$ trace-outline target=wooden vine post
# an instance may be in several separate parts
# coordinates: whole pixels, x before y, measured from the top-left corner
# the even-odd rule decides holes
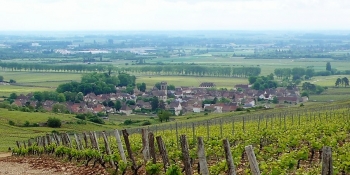
[[[230,145],[227,139],[225,139],[224,138],[223,143],[225,154],[226,161],[228,168],[228,175],[236,175],[235,167],[231,152]]]
[[[85,132],[83,132],[83,137],[85,144],[85,148],[88,148],[88,142],[87,133]]]
[[[176,127],[176,143],[178,149],[179,147],[179,142],[178,129],[178,124],[176,121],[175,125],[176,125],[175,129]]]
[[[234,130],[235,126],[235,118],[233,116],[232,121],[232,135],[234,135],[235,131],[234,132],[235,128]]]
[[[80,150],[82,150],[81,145],[78,139],[78,137],[76,133],[74,133],[74,137],[77,145],[77,149]]]
[[[255,154],[254,153],[252,145],[250,145],[245,147],[245,151],[247,155],[250,166],[251,171],[252,175],[260,175],[259,165],[258,165]]]
[[[138,168],[135,160],[136,159],[134,159],[131,147],[130,142],[128,137],[129,135],[126,129],[125,129],[123,130],[122,131],[123,135],[125,144],[127,149],[128,154],[131,161],[132,165],[131,169],[133,170],[133,174],[135,175],[139,174],[137,172],[139,168],[139,166]]]
[[[62,146],[67,146],[67,145],[64,133],[61,133],[60,136],[59,136],[62,143]]]
[[[196,124],[192,123],[192,131],[193,141],[197,140],[196,139],[195,129],[195,125]]]
[[[46,137],[44,136],[39,137],[41,138],[43,145],[43,146],[46,152],[46,146],[47,148],[46,141]]]
[[[207,120],[206,123],[207,136],[207,140],[211,139],[210,138],[210,131],[209,124],[209,120]]]
[[[55,141],[57,146],[61,145],[60,144],[59,136],[55,133],[54,132],[53,137]]]
[[[83,145],[80,137],[78,133],[77,136],[77,137],[81,150],[85,149],[84,148],[84,146]]]
[[[145,165],[150,158],[149,147],[149,145],[148,130],[143,128],[141,129],[142,137],[142,146],[143,144],[142,152],[144,159]]]
[[[95,130],[93,133],[94,143],[95,141],[95,146],[98,151],[99,152],[100,152],[99,143],[98,145],[98,140]],[[102,156],[102,155],[101,154],[101,156]]]
[[[332,152],[331,147],[324,146],[326,147],[323,148],[322,155],[322,170],[321,175],[333,175],[333,171],[332,158]]]
[[[209,171],[208,169],[206,157],[204,145],[203,138],[201,137],[199,137],[197,138],[198,142],[198,148],[197,153],[199,161],[200,171],[199,173],[202,175],[209,175]]]
[[[180,139],[182,154],[182,158],[185,170],[185,175],[192,175],[193,173],[192,167],[191,164],[189,152],[189,148],[187,140],[186,135],[182,135],[181,134]]]
[[[154,138],[154,134],[151,132],[149,132],[148,135],[149,145],[149,149],[150,155],[152,159],[152,163],[155,164],[157,163],[156,160],[157,162],[155,149]]]
[[[49,134],[46,134],[47,144],[50,145],[51,145],[51,138]]]
[[[28,139],[28,147],[31,147],[32,145],[31,139]]]
[[[89,134],[89,136],[91,144],[91,148],[97,149],[96,148],[96,146],[93,132],[90,131]]]
[[[66,140],[69,147],[72,148],[72,146],[70,138],[68,134],[69,133],[65,133]]]
[[[157,140],[158,148],[162,158],[164,169],[165,172],[167,168],[169,165],[170,167],[170,165],[167,152],[165,145],[161,137],[162,136],[157,136],[156,139]]]
[[[223,128],[222,119],[220,119],[220,137],[223,138]]]
[[[118,130],[116,128],[115,133],[116,141],[117,143],[119,152],[124,163],[128,163],[127,162],[125,154],[121,140],[120,135]]]
[[[105,133],[106,132],[102,132],[102,134],[105,146],[105,150],[107,154],[107,155],[111,155],[112,154],[109,144],[107,137]],[[116,166],[115,165],[113,160],[111,158],[110,162],[109,162],[112,167]]]

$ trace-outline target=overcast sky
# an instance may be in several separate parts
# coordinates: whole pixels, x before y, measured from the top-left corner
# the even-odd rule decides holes
[[[23,30],[105,30],[295,30],[350,30],[350,0],[0,0],[0,31]]]

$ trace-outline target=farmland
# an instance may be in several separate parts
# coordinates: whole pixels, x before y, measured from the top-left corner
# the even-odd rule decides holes
[[[187,170],[200,174],[199,170],[203,171],[207,167],[210,174],[223,174],[228,171],[227,166],[228,161],[225,156],[222,139],[228,139],[234,165],[230,166],[239,174],[249,174],[253,171],[248,167],[248,159],[245,150],[247,145],[252,145],[258,164],[255,170],[259,169],[262,174],[298,174],[303,173],[318,174],[321,170],[321,156],[324,146],[332,146],[333,161],[334,174],[349,173],[347,168],[349,141],[348,127],[349,117],[348,110],[349,102],[345,102],[322,106],[316,106],[288,112],[276,116],[269,112],[256,115],[252,114],[225,120],[218,120],[217,125],[210,121],[189,127],[181,125],[175,130],[171,128],[161,132],[150,128],[154,135],[163,139],[158,144],[164,142],[164,147],[167,151],[168,165],[163,165],[167,172],[172,171],[176,168],[180,169],[187,166]],[[22,155],[53,153],[71,162],[84,163],[88,166],[93,166],[81,157],[86,157],[99,161],[100,163],[114,161],[120,164],[128,162],[138,166],[126,166],[126,172],[139,171],[151,171],[148,167],[153,165],[152,171],[162,171],[161,159],[165,161],[161,149],[155,149],[153,163],[144,163],[144,159],[149,160],[142,148],[148,145],[147,141],[142,142],[141,134],[124,134],[129,130],[124,130],[122,142],[127,149],[126,159],[122,159],[121,149],[118,145],[114,136],[110,136],[106,139],[92,135],[87,135],[91,138],[91,147],[80,149],[84,142],[74,141],[65,141],[59,146],[54,142],[44,150],[40,140],[37,146],[27,148],[15,149],[14,153]],[[200,156],[196,148],[201,139],[206,152],[206,167],[197,167]],[[194,161],[186,165],[186,160],[190,158]],[[123,173],[124,168],[115,170]],[[66,136],[62,136],[62,140],[66,140]],[[108,152],[108,146],[112,151]],[[106,164],[107,168],[112,166]]]

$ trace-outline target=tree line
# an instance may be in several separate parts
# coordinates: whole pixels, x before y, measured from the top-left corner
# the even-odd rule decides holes
[[[121,70],[126,72],[142,74],[149,75],[182,75],[201,76],[205,76],[228,77],[241,77],[258,76],[261,72],[261,67],[229,67],[211,66],[207,66],[187,64],[181,64],[179,65],[168,65],[146,66],[142,66],[123,68]]]
[[[345,87],[349,86],[349,79],[346,77],[342,77],[344,78],[337,78],[336,83],[335,81],[335,86],[338,87],[341,85]]]
[[[72,82],[61,84],[57,87],[56,92],[61,93],[68,92],[77,93],[81,92],[85,95],[90,93],[94,93],[97,95],[102,94],[115,93],[116,91],[116,86],[127,86],[126,91],[128,91],[128,93],[133,94],[133,89],[134,91],[135,85],[136,77],[128,74],[122,73],[117,76],[113,76],[107,73],[97,73],[96,72],[92,73],[83,75],[80,83],[78,82]]]
[[[94,72],[96,71],[101,72],[108,71],[110,75],[111,71],[130,73],[137,73],[149,75],[182,75],[203,76],[232,77],[241,77],[258,76],[261,72],[261,67],[230,67],[210,66],[194,65],[190,64],[170,65],[143,66],[126,67],[121,67],[117,68],[110,65],[94,64],[93,65],[89,64],[65,65],[48,64],[36,63],[32,63],[0,62],[0,67],[5,71],[28,71],[51,72]]]

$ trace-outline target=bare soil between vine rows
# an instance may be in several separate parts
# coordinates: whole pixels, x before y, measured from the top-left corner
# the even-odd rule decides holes
[[[80,166],[75,163],[63,162],[55,159],[55,158],[47,156],[39,156],[41,157],[33,156],[22,157],[16,156],[12,156],[8,153],[0,153],[0,175],[94,175],[98,174],[100,175],[104,175],[108,174],[103,167],[97,165],[94,168],[91,166],[86,167],[83,165]]]

